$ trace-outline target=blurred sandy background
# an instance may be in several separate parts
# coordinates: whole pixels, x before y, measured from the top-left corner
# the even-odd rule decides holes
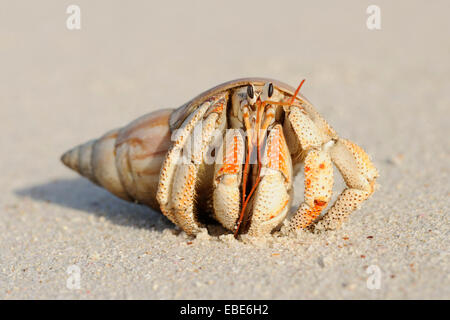
[[[450,298],[449,251],[449,206],[450,26],[448,1],[223,1],[22,1],[2,0],[0,8],[0,298],[144,298],[148,299],[199,298],[246,299],[357,298]],[[226,237],[190,240],[156,212],[119,200],[70,171],[59,162],[60,154],[76,144],[100,135],[112,128],[123,125],[144,113],[163,107],[177,107],[195,95],[219,83],[244,76],[264,76],[280,79],[295,86],[303,78],[308,79],[302,91],[339,133],[364,147],[380,170],[380,190],[338,231],[320,235],[304,234],[294,238],[270,238],[260,243],[242,243]],[[381,7],[381,30],[371,31],[366,28],[366,9],[371,3]],[[81,30],[69,31],[66,27],[66,9],[72,3],[81,7]],[[67,289],[67,268],[76,264],[81,270],[80,289]],[[380,269],[380,289],[369,290],[367,268],[372,265]],[[297,180],[296,203],[302,199],[301,177]]]

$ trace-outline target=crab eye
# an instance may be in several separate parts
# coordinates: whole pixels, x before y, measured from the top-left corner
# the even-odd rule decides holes
[[[269,83],[268,90],[268,97],[271,98],[273,94],[274,90],[273,85],[272,83]]]
[[[247,94],[250,100],[252,100],[254,97],[254,89],[252,85],[248,85],[247,88]]]

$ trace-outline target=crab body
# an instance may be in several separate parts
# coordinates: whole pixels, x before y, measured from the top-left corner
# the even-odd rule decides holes
[[[338,136],[307,99],[298,93],[301,85],[296,89],[277,80],[261,78],[244,78],[224,83],[201,94],[175,110],[161,110],[145,115],[123,128],[111,131],[100,138],[71,149],[62,156],[62,160],[66,165],[125,200],[140,202],[160,211],[170,220],[192,236],[204,229],[204,217],[211,216],[236,235],[244,232],[254,236],[264,235],[278,228],[286,221],[292,198],[292,181],[303,165],[305,178],[304,200],[285,226],[288,231],[309,228],[320,230],[335,229],[372,194],[378,173],[367,155],[359,146]],[[347,186],[330,209],[320,217],[330,200],[333,186],[333,162],[343,176]]]

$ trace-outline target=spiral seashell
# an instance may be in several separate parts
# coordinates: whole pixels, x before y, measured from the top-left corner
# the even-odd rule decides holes
[[[96,184],[106,189],[113,194],[125,200],[139,202],[159,211],[159,205],[155,198],[158,185],[160,169],[171,143],[171,134],[169,126],[169,118],[173,110],[169,109],[163,109],[144,115],[122,128],[111,130],[98,139],[89,141],[73,148],[62,155],[61,160],[65,165]]]

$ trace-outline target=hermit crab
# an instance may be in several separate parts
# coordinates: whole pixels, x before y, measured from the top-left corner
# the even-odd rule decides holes
[[[226,82],[206,91],[178,108],[155,111],[141,117],[122,128],[110,131],[101,137],[71,149],[61,157],[63,163],[122,199],[139,202],[159,211],[189,235],[199,234],[211,217],[236,236],[243,233],[259,237],[282,227],[288,232],[299,229],[326,230],[335,229],[373,193],[378,172],[363,149],[349,140],[340,138],[306,98],[299,93],[303,80],[297,89],[276,80],[263,78],[245,78]],[[304,199],[290,219],[286,219],[291,206],[293,177],[304,167]],[[333,162],[341,173],[347,186],[327,212],[321,215],[330,202],[333,184]]]

